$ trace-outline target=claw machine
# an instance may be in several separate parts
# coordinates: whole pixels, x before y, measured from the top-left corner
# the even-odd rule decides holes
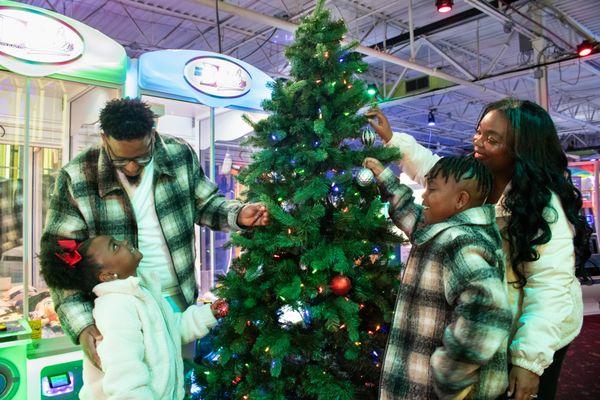
[[[96,30],[65,16],[43,9],[11,1],[0,1],[0,400],[77,399],[81,381],[81,366],[82,352],[63,333],[47,287],[40,274],[36,257],[50,195],[57,172],[84,147],[98,140],[98,111],[107,100],[120,96],[126,75],[127,59],[124,49],[119,44]]]
[[[568,167],[571,173],[572,180],[575,186],[580,190],[582,197],[582,211],[590,228],[592,229],[592,233],[590,243],[592,255],[599,253],[598,244],[598,231],[600,227],[600,217],[598,213],[600,194],[598,190],[600,171],[600,162],[595,159],[587,161],[581,161],[569,162]]]
[[[253,150],[241,145],[242,138],[251,133],[252,128],[241,119],[244,114],[255,121],[266,117],[260,103],[271,96],[269,84],[273,81],[268,75],[249,64],[226,55],[203,51],[187,50],[164,50],[142,54],[138,60],[132,60],[128,74],[139,83],[127,95],[140,97],[150,105],[158,117],[156,130],[160,133],[180,137],[187,141],[198,154],[202,166],[207,176],[219,186],[219,190],[229,198],[239,198],[242,189],[233,176],[250,161]],[[229,233],[211,231],[207,228],[196,228],[197,243],[196,274],[200,294],[208,292],[213,285],[217,274],[226,272],[236,250],[222,248],[229,239]]]

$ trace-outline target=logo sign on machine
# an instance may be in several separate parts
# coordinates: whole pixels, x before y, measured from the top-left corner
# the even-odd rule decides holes
[[[184,76],[186,81],[195,89],[206,95],[223,98],[233,98],[242,96],[246,94],[250,91],[252,83],[252,79],[249,73],[246,69],[232,61],[223,58],[208,56],[200,56],[187,62],[184,68]]]
[[[65,64],[80,58],[84,51],[84,42],[82,36],[72,27],[63,21],[46,14],[24,9],[4,6],[0,8],[0,54],[12,57],[22,61],[39,64]]]

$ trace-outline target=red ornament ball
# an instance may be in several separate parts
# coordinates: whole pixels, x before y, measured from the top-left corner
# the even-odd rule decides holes
[[[213,312],[213,315],[217,318],[222,318],[226,316],[228,316],[227,315],[229,311],[229,306],[225,299],[219,299],[212,303],[210,307]]]
[[[347,277],[343,275],[338,275],[333,277],[330,283],[330,287],[333,293],[337,295],[342,296],[346,294],[350,291],[352,287],[351,280]]]

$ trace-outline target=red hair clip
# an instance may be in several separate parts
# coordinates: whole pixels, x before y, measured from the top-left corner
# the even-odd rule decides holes
[[[62,254],[56,253],[55,254],[57,257],[66,263],[72,268],[83,258],[78,251],[79,244],[75,240],[71,239],[66,239],[64,240],[58,240],[58,244],[64,252]]]

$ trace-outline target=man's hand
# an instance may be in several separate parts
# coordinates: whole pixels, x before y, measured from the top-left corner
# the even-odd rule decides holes
[[[509,393],[508,391],[509,399],[513,394],[515,400],[530,400],[538,397],[537,396],[539,383],[539,376],[536,374],[526,369],[517,366],[513,366],[509,375]]]
[[[388,120],[379,108],[370,108],[364,115],[369,119],[369,123],[382,140],[386,143],[392,138],[393,134]]]
[[[100,369],[101,369],[101,362],[97,352],[97,346],[98,342],[102,340],[102,336],[98,329],[97,329],[96,325],[89,325],[81,331],[79,337],[79,341],[87,358],[91,361],[93,365]]]
[[[242,227],[246,227],[265,226],[269,224],[269,214],[264,204],[260,203],[251,203],[245,205],[239,213],[237,220],[237,224]]]
[[[368,157],[364,159],[363,164],[364,167],[370,169],[377,178],[385,168],[381,162],[374,158]]]

